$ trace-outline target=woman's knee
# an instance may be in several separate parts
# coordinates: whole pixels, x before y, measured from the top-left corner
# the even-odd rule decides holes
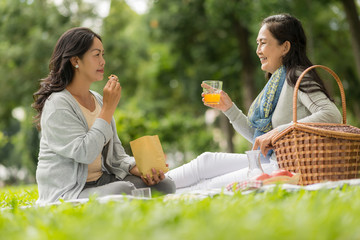
[[[176,189],[175,182],[169,177],[167,177],[161,181],[157,184],[153,186],[153,188],[163,194],[168,194],[175,193]]]
[[[100,197],[111,195],[118,195],[125,194],[130,195],[131,191],[135,189],[135,187],[132,183],[124,181],[118,181],[97,187],[87,188],[82,191],[79,195],[78,198],[88,198],[93,195]]]
[[[135,189],[135,187],[133,183],[126,181],[117,181],[104,186],[108,187],[106,191],[108,195],[113,195],[124,194],[131,195],[131,191]]]
[[[130,175],[126,176],[123,180],[123,181],[130,182],[136,187],[134,188],[142,188],[147,187],[147,186],[140,177],[132,175]]]
[[[215,153],[211,152],[205,152],[201,154],[196,158],[203,160],[206,160],[212,158],[213,158]]]
[[[196,161],[193,161],[193,164],[196,164],[196,168],[200,171],[204,170],[209,164],[210,163],[211,165],[211,162],[214,158],[216,153],[210,152],[204,152],[196,158]]]

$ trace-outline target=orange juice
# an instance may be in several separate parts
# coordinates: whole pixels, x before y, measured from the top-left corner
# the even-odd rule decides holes
[[[220,93],[208,93],[204,94],[204,99],[205,103],[210,104],[219,104],[220,98]]]

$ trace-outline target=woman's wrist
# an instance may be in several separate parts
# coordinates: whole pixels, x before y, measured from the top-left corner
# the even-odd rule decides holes
[[[223,107],[225,108],[221,111],[225,112],[229,110],[233,105],[232,103],[226,106]]]
[[[109,111],[104,108],[102,108],[100,114],[99,113],[99,118],[101,118],[108,122],[110,125],[113,115],[110,111]]]
[[[229,111],[233,105],[233,102],[230,103],[232,104],[230,104],[225,107],[224,108],[222,111],[224,113]]]
[[[130,173],[133,175],[137,176],[141,176],[141,175],[137,166],[136,164],[131,170],[130,168]]]

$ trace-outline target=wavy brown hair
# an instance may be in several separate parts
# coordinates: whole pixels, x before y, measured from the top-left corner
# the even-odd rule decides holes
[[[57,42],[51,57],[49,67],[49,74],[47,77],[40,80],[40,87],[38,91],[33,94],[34,102],[31,106],[37,111],[37,115],[34,117],[34,121],[39,131],[41,128],[41,116],[44,105],[49,96],[54,92],[59,92],[65,89],[72,81],[74,74],[74,68],[71,63],[70,58],[78,56],[81,60],[85,53],[89,50],[95,37],[102,41],[100,36],[88,28],[80,27],[76,27],[68,30],[61,36]]]

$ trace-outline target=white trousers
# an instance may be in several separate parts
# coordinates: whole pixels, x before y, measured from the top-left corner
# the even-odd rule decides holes
[[[197,158],[177,168],[170,170],[166,175],[174,181],[176,186],[176,193],[182,193],[191,191],[225,187],[233,182],[247,180],[248,162],[246,154],[222,153],[215,153],[205,152],[197,157]],[[272,161],[269,163],[262,163],[262,167],[265,173],[271,174],[270,173],[278,168],[276,162]]]

